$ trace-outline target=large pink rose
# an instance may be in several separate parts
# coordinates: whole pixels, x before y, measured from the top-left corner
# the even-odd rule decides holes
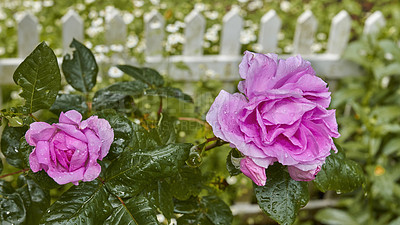
[[[246,51],[242,61],[239,66],[239,73],[244,80],[239,83],[238,88],[241,93],[230,94],[223,90],[217,96],[206,117],[207,122],[212,126],[214,134],[237,148],[245,157],[240,164],[241,171],[249,177],[259,186],[265,185],[266,180],[265,169],[276,161],[287,166],[290,175],[294,180],[303,181],[313,180],[332,149],[337,150],[331,137],[340,137],[335,116],[335,110],[326,110],[330,103],[330,93],[325,82],[316,75],[309,62],[304,60],[299,56],[289,58],[285,60],[277,58],[276,54],[259,54]]]
[[[77,185],[79,180],[86,181],[92,181],[100,175],[101,168],[97,161],[103,159],[108,153],[111,144],[114,138],[113,130],[107,120],[98,118],[97,116],[93,116],[82,122],[82,115],[74,109],[65,113],[60,113],[59,122],[51,125],[44,122],[35,122],[30,125],[30,129],[26,132],[25,137],[27,141],[31,146],[35,146],[29,157],[30,168],[33,172],[37,172],[43,169],[59,184],[65,184],[71,182]]]

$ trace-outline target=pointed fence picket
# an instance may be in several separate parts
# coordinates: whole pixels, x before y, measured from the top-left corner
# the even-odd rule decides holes
[[[243,19],[237,9],[233,9],[223,17],[219,54],[213,55],[203,55],[204,36],[206,21],[201,12],[194,10],[185,17],[184,39],[182,55],[164,56],[163,52],[165,41],[165,20],[159,12],[155,11],[147,13],[144,17],[145,61],[144,66],[153,67],[168,75],[173,79],[185,82],[189,82],[210,79],[215,79],[230,82],[238,80],[238,65],[241,59],[241,48],[240,37],[243,26]],[[348,13],[343,10],[336,15],[332,20],[326,52],[315,54],[312,48],[318,23],[311,11],[306,11],[298,17],[293,43],[293,53],[302,55],[311,62],[317,73],[329,79],[335,79],[347,76],[362,74],[361,69],[356,65],[341,58],[341,55],[344,51],[348,43],[351,27],[351,19]],[[12,75],[16,68],[39,42],[39,26],[37,18],[27,12],[18,23],[18,58],[0,59],[0,82],[4,84],[13,83]],[[270,10],[261,18],[259,34],[257,43],[262,53],[273,52],[277,51],[278,35],[281,31],[281,20],[275,10]],[[73,38],[84,41],[84,27],[83,20],[74,10],[70,10],[62,18],[62,40],[64,53],[70,51],[69,45]],[[105,44],[125,44],[128,32],[127,25],[119,13],[114,13],[105,23]],[[385,19],[380,11],[376,11],[367,18],[364,28],[364,35],[370,35],[376,33],[385,26]],[[117,61],[138,66],[138,60],[117,54],[110,61],[98,61],[105,68],[116,62],[115,57],[123,57]],[[284,59],[290,55],[281,55]]]
[[[79,15],[73,10],[69,10],[66,15],[63,16],[61,20],[62,22],[62,33],[63,47],[64,53],[68,52],[69,50],[69,46],[72,41],[74,38],[77,40],[82,42],[84,39],[84,26],[83,21]]]

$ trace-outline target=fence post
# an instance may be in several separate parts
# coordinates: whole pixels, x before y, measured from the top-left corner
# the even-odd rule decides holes
[[[305,55],[313,53],[311,47],[314,41],[314,37],[317,27],[317,20],[309,9],[302,14],[298,17],[295,33],[293,46],[294,48],[294,53],[305,54]]]
[[[275,11],[276,10],[269,10],[261,19],[260,26],[260,30],[259,34],[258,43],[261,47],[262,48],[261,52],[267,53],[274,52],[276,49],[278,41],[278,34],[281,28],[281,20]]]
[[[63,16],[61,20],[63,26],[62,33],[63,47],[64,53],[68,52],[69,46],[73,39],[74,38],[81,42],[83,42],[84,38],[84,28],[83,21],[79,15],[73,10],[72,9],[67,12],[67,14]]]
[[[346,49],[350,34],[351,28],[351,19],[348,13],[344,10],[341,10],[332,20],[329,36],[327,48],[327,53],[341,55],[344,51]]]
[[[126,42],[127,32],[127,27],[124,21],[120,15],[119,12],[113,12],[110,19],[106,21],[105,32],[105,39],[108,45],[109,44],[122,44]]]
[[[20,58],[24,58],[30,54],[38,44],[39,40],[38,21],[36,17],[29,13],[25,13],[22,18],[18,23],[18,57]]]
[[[242,28],[243,24],[243,20],[239,14],[239,10],[235,9],[233,9],[229,12],[223,17],[223,26],[220,44],[220,55],[238,55],[240,52],[241,48],[240,39],[240,35]]]
[[[367,35],[370,34],[375,34],[379,32],[386,24],[386,23],[385,19],[383,15],[380,11],[376,11],[366,19],[364,27],[363,33]]]
[[[154,56],[161,57],[163,52],[164,29],[165,21],[161,14],[158,11],[154,10],[144,16],[145,30],[146,56]]]
[[[186,16],[184,20],[186,25],[185,28],[184,34],[185,38],[185,42],[183,48],[183,55],[188,56],[198,56],[203,55],[203,44],[204,40],[203,39],[206,22],[203,16],[196,10],[192,10],[189,15]]]

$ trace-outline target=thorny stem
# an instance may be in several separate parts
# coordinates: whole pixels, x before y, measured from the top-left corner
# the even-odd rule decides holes
[[[209,129],[211,129],[211,126],[206,122],[196,118],[186,117],[178,117],[178,120],[185,121],[189,121],[196,122],[204,126]]]
[[[28,168],[24,169],[14,172],[0,176],[0,179],[5,177],[20,173],[25,172],[30,170],[31,169]]]

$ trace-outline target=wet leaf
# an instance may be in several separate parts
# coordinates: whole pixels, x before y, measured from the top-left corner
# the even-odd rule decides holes
[[[4,224],[24,224],[26,220],[26,212],[23,201],[20,195],[17,193],[6,194],[0,193],[0,221]]]
[[[116,160],[109,166],[106,172],[106,183],[107,189],[111,191],[114,194],[122,198],[134,196],[144,189],[148,184],[153,182],[157,179],[171,177],[178,173],[178,169],[183,165],[188,155],[191,144],[179,143],[181,144],[171,144],[153,149],[148,149],[144,151],[126,151]]]
[[[339,151],[336,154],[332,151],[330,156],[326,159],[325,165],[324,163],[321,170],[317,175],[315,180],[313,181],[316,187],[323,192],[330,190],[336,191],[341,193],[345,193],[350,192],[362,186],[364,182],[364,175],[361,167],[355,162],[351,160],[346,158],[341,147],[337,146]]]
[[[130,76],[151,86],[155,86],[160,87],[164,85],[164,80],[162,76],[155,70],[150,68],[145,68],[147,67],[140,68],[128,65],[117,65],[118,70],[119,69]]]
[[[1,148],[2,152],[5,157],[7,162],[11,165],[18,168],[23,169],[29,167],[29,155],[32,149],[30,148],[20,148],[20,139],[25,140],[24,138],[25,134],[29,127],[12,127],[6,126],[3,131],[1,138]]]
[[[61,85],[61,76],[56,56],[52,50],[43,42],[35,48],[35,49],[18,67],[14,73],[13,78],[16,84],[22,87],[21,97],[25,99],[25,106],[28,110],[28,113],[32,113],[42,109],[49,109],[54,102]]]
[[[170,98],[175,98],[182,101],[186,102],[193,103],[193,99],[188,95],[183,93],[180,89],[171,87],[161,87],[159,88],[146,90],[145,95],[152,96],[160,96],[165,98],[172,97]]]
[[[240,163],[240,158],[241,158],[240,154],[237,149],[232,149],[229,153],[226,160],[226,166],[228,171],[231,176],[235,176],[240,174],[241,173],[242,173],[238,164]],[[234,164],[235,162],[235,166]]]
[[[24,205],[26,210],[26,218],[27,224],[31,225],[38,224],[44,213],[50,205],[50,195],[48,190],[43,190],[38,184],[28,177],[20,176],[18,182],[19,187],[17,190],[23,200]]]
[[[90,182],[83,182],[78,185],[72,187],[64,193],[62,195],[55,203],[53,203],[47,212],[42,218],[41,223],[46,224],[103,224],[104,220],[111,214],[112,207],[108,199],[110,194],[105,190],[104,186],[100,181],[95,180]]]
[[[254,191],[260,208],[269,216],[280,224],[293,224],[296,218],[299,209],[305,206],[309,200],[308,184],[305,182],[296,181],[291,178],[288,172],[285,171],[282,165],[276,163],[267,169],[267,181],[265,186],[258,186],[254,184]]]
[[[77,90],[85,93],[90,92],[96,83],[96,79],[98,71],[98,66],[96,62],[95,58],[91,51],[85,46],[81,43],[74,39],[73,40],[70,45],[70,47],[75,49],[72,57],[68,54],[64,56],[62,64],[62,70],[67,82],[74,88]]]
[[[53,105],[52,105],[50,109],[54,114],[58,115],[62,112],[65,112],[71,110],[75,110],[81,113],[82,114],[86,114],[88,111],[88,107],[83,96],[79,95],[71,94],[59,94],[56,99]]]

